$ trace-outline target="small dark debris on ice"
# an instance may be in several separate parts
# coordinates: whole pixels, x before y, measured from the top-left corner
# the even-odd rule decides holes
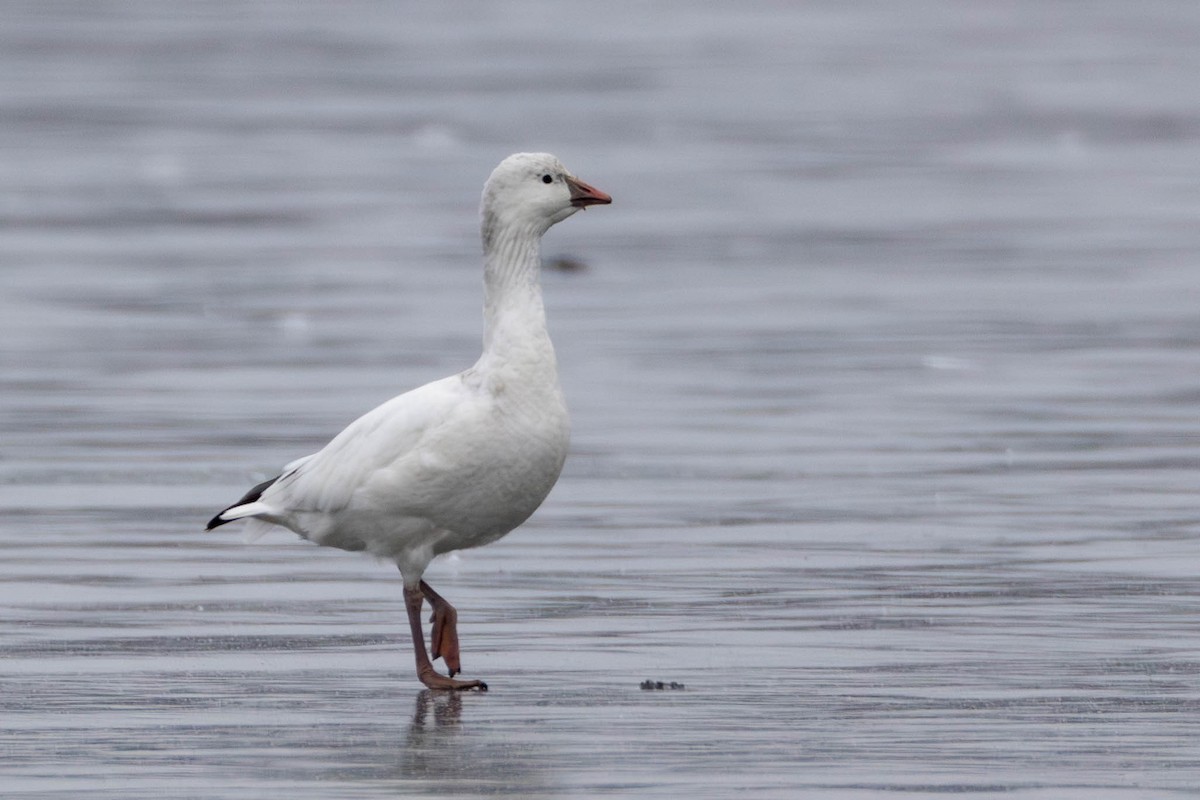
[[[686,685],[674,681],[668,682],[661,681],[645,680],[640,684],[641,690],[683,690]]]

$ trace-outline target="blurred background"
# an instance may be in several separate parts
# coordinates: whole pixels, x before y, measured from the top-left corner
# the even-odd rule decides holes
[[[1187,2],[799,3],[336,2],[16,2],[0,3],[0,771],[9,797],[154,797],[205,781],[203,797],[564,796],[854,797],[970,791],[976,797],[1164,797],[1200,786],[1200,655],[1196,493],[1200,438],[1200,225],[1200,6]],[[561,482],[535,519],[500,543],[434,564],[428,578],[460,608],[467,676],[487,678],[491,694],[452,699],[416,693],[394,569],[278,535],[248,546],[234,533],[199,533],[210,515],[389,396],[472,364],[480,341],[479,189],[498,160],[520,150],[549,150],[615,202],[576,216],[546,237],[546,302],[574,423],[573,450]],[[685,683],[685,691],[642,692],[644,678]]]

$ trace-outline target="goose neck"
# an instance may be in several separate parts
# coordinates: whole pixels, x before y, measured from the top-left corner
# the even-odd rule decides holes
[[[540,265],[540,232],[513,226],[494,231],[485,238],[484,301],[484,351],[492,352],[529,348],[530,344],[543,340],[549,346],[539,279]]]

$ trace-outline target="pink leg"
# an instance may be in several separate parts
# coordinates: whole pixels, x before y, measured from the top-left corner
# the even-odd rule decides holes
[[[433,612],[430,619],[432,625],[430,647],[430,653],[433,660],[442,657],[451,677],[461,671],[460,652],[457,630],[457,610],[425,582],[421,580],[420,587],[425,599],[429,601]]]
[[[426,650],[422,627],[421,612],[424,596],[421,586],[410,587],[406,585],[404,589],[405,602],[413,643],[418,677],[427,688],[434,689],[455,690],[478,689],[485,692],[488,687],[480,680],[460,681],[441,675],[435,671]]]

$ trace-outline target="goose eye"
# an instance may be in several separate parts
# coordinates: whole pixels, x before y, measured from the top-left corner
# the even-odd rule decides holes
[[[553,178],[550,174],[546,174],[542,176],[542,182],[545,184],[550,184],[553,182]]]

